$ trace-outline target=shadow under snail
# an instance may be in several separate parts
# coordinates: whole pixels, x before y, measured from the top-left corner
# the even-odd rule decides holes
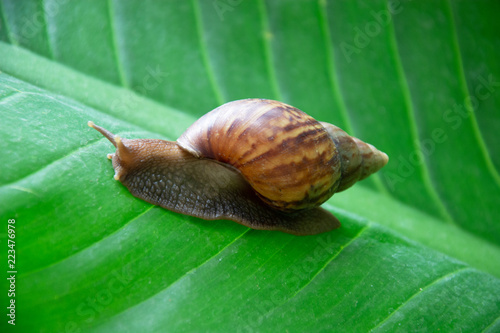
[[[351,136],[336,126],[316,120],[297,108],[277,101],[261,99],[245,99],[227,103],[204,115],[186,130],[176,142],[156,139],[124,139],[89,121],[88,125],[98,131],[116,147],[116,152],[107,156],[112,160],[115,176],[134,196],[172,211],[211,220],[218,219],[229,219],[254,229],[278,230],[298,235],[308,235],[329,231],[340,226],[338,219],[319,206],[336,193],[344,190],[382,168],[388,161],[388,156],[371,145]]]

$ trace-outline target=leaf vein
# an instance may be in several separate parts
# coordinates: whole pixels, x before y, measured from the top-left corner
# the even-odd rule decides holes
[[[203,23],[201,15],[200,8],[199,4],[197,0],[192,0],[194,14],[198,40],[203,63],[206,70],[206,73],[216,99],[219,105],[223,104],[226,98],[224,98],[219,85],[217,83],[216,77],[210,59],[206,45],[203,30]]]
[[[420,288],[417,292],[412,295],[397,308],[392,312],[384,319],[379,322],[376,326],[369,330],[369,332],[372,332],[383,325],[385,323],[396,313],[401,309],[413,299],[431,287],[446,279],[450,279],[467,270],[472,270],[472,268],[465,266],[467,267],[461,267],[434,280],[422,288]]]
[[[426,187],[428,193],[436,204],[436,207],[444,220],[451,224],[457,224],[446,208],[441,199],[432,182],[429,169],[428,162],[421,154],[422,150],[420,143],[418,129],[415,118],[416,116],[412,101],[411,92],[405,75],[401,57],[398,51],[398,44],[395,31],[394,19],[393,16],[390,23],[388,26],[388,30],[390,30],[390,44],[393,50],[395,67],[397,72],[401,89],[406,106],[405,110],[409,121],[409,132],[413,140],[411,140],[414,144],[414,151],[419,153],[417,157],[422,167],[419,168],[425,189]]]
[[[274,66],[274,59],[271,44],[270,46],[273,36],[269,26],[269,20],[265,6],[264,0],[259,0],[258,5],[261,16],[261,37],[263,41],[264,53],[265,60],[270,83],[273,91],[274,91],[275,99],[282,100],[280,89],[276,73]]]
[[[28,276],[54,266],[78,254],[83,252],[88,249],[108,239],[117,233],[131,223],[147,213],[156,206],[151,204],[151,206],[128,221],[127,221],[121,226],[115,230],[110,233],[106,235],[102,238],[89,244],[89,245],[82,248],[68,256],[62,258],[58,260],[44,266],[40,267],[35,270],[20,274],[19,277],[24,278]]]
[[[11,187],[15,184],[20,183],[33,176],[49,168],[55,164],[78,153],[78,152],[83,151],[103,141],[108,140],[104,137],[95,141],[83,146],[78,146],[77,148],[72,150],[68,153],[52,161],[38,169],[22,177],[8,183],[1,185],[0,189],[4,188]]]
[[[495,324],[500,324],[500,315],[492,321],[492,323],[483,329],[482,332],[485,332],[489,330],[495,326],[497,325]]]
[[[360,229],[356,235],[349,241],[344,245],[340,247],[339,251],[333,255],[330,259],[326,261],[324,265],[313,275],[309,281],[292,295],[287,301],[287,302],[291,300],[312,282],[330,263],[337,257],[350,245],[357,239],[361,237],[361,236],[366,230],[370,228],[372,222],[368,222],[364,227]]]
[[[248,227],[246,230],[227,244],[220,250],[208,258],[203,262],[192,268],[188,271],[183,274],[177,279],[154,294],[149,296],[141,301],[130,307],[114,314],[114,315],[108,318],[108,321],[111,321],[111,318],[115,318],[124,313],[131,310],[136,307],[147,302],[156,296],[165,292],[171,288],[176,284],[189,275],[212,260],[224,251],[251,230],[253,230]]]
[[[43,16],[42,14],[41,16],[44,21],[43,23],[44,29],[46,35],[47,41],[48,46],[47,44],[50,59],[55,59],[54,52],[55,52],[55,48],[53,44],[52,39],[49,32],[49,22],[48,17],[46,9],[45,11],[46,0],[41,0],[40,2],[41,4]]]
[[[255,269],[254,273],[259,271],[264,266],[290,243],[292,242],[293,238],[290,238],[278,248],[276,250],[271,256],[267,257],[265,261],[263,261],[261,265]],[[228,295],[234,295],[233,291],[236,290],[246,282],[254,278],[256,276],[253,274],[248,274],[245,279],[240,279],[238,284],[237,284],[231,288],[232,289],[226,291],[227,296]],[[258,295],[257,291],[251,297],[246,300],[247,303],[252,303],[252,300],[256,298]],[[198,313],[203,313],[203,311],[208,307],[204,307],[202,308],[198,308]],[[224,299],[225,295],[219,295]],[[270,284],[271,281],[268,280]]]
[[[344,130],[351,135],[354,135],[354,129],[350,118],[348,114],[345,102],[340,91],[340,82],[338,76],[338,71],[335,70],[335,60],[329,27],[329,23],[328,16],[326,12],[327,8],[327,0],[318,0],[319,13],[320,13],[319,17],[322,33],[323,31],[323,39],[325,46],[327,62],[326,64],[330,86],[331,91],[337,104],[337,109],[340,113],[342,119],[344,123]],[[392,197],[392,196],[386,187],[382,183],[379,173],[373,174],[370,178],[380,192],[388,196]]]
[[[110,35],[113,55],[116,63],[116,69],[118,73],[120,84],[124,87],[128,88],[130,85],[126,78],[123,63],[120,56],[118,44],[118,36],[116,24],[114,17],[114,8],[112,2],[114,0],[108,0],[107,3],[108,18],[110,27]]]
[[[7,19],[6,20],[5,10],[3,6],[3,1],[0,1],[0,25],[3,21],[3,26],[5,27],[6,35],[9,43],[10,43],[14,45],[18,45],[19,42],[17,40],[13,40],[13,35],[10,30],[10,28]]]
[[[477,144],[490,173],[498,185],[500,185],[500,176],[494,165],[489,151],[486,145],[480,130],[474,110],[467,103],[465,107],[468,113],[467,117],[470,121]],[[457,59],[458,65],[457,70],[461,88],[465,96],[472,96],[467,86],[464,70],[464,67],[459,44],[458,33],[456,29],[456,25],[453,12],[451,2],[447,0],[447,6],[449,10],[449,15],[451,23],[453,49]]]
[[[23,95],[23,93],[19,91],[10,91],[0,97],[0,104],[6,104],[13,100],[17,99],[18,98]]]
[[[340,85],[337,73],[335,69],[335,61],[333,49],[329,27],[329,22],[326,10],[327,2],[318,1],[318,3],[320,14],[320,22],[323,33],[326,52],[326,57],[328,60],[326,65],[328,69],[328,77],[333,95],[335,99],[338,106],[338,111],[339,111],[344,122],[344,130],[349,133],[353,134],[353,127],[350,119],[348,115],[346,105],[342,95],[339,90]]]

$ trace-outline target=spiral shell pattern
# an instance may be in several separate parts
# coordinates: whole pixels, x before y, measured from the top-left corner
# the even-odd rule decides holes
[[[341,180],[341,158],[336,146],[325,127],[319,122],[300,110],[289,105],[276,101],[260,99],[246,99],[227,103],[208,113],[199,119],[181,135],[177,142],[181,147],[199,158],[212,159],[234,168],[239,171],[252,187],[260,198],[269,205],[283,211],[288,211],[316,207],[328,199],[337,189]]]

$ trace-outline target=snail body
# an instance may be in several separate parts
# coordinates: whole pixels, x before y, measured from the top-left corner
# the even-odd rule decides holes
[[[277,101],[258,99],[247,99],[226,103],[203,116],[187,129],[176,142],[156,139],[123,139],[89,121],[89,125],[99,131],[117,148],[115,153],[107,156],[112,159],[116,179],[126,186],[133,195],[146,201],[173,211],[206,219],[229,219],[255,229],[279,230],[298,235],[314,234],[331,230],[340,226],[340,222],[330,213],[318,207],[335,193],[344,190],[382,168],[388,161],[387,155],[358,139],[352,137],[334,125],[317,121],[299,109]]]

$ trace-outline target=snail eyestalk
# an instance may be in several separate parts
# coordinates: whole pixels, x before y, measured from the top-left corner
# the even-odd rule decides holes
[[[116,147],[117,147],[117,145],[115,139],[115,135],[109,131],[95,124],[91,121],[87,121],[89,122],[87,123],[89,127],[93,128],[99,132],[105,137]]]

